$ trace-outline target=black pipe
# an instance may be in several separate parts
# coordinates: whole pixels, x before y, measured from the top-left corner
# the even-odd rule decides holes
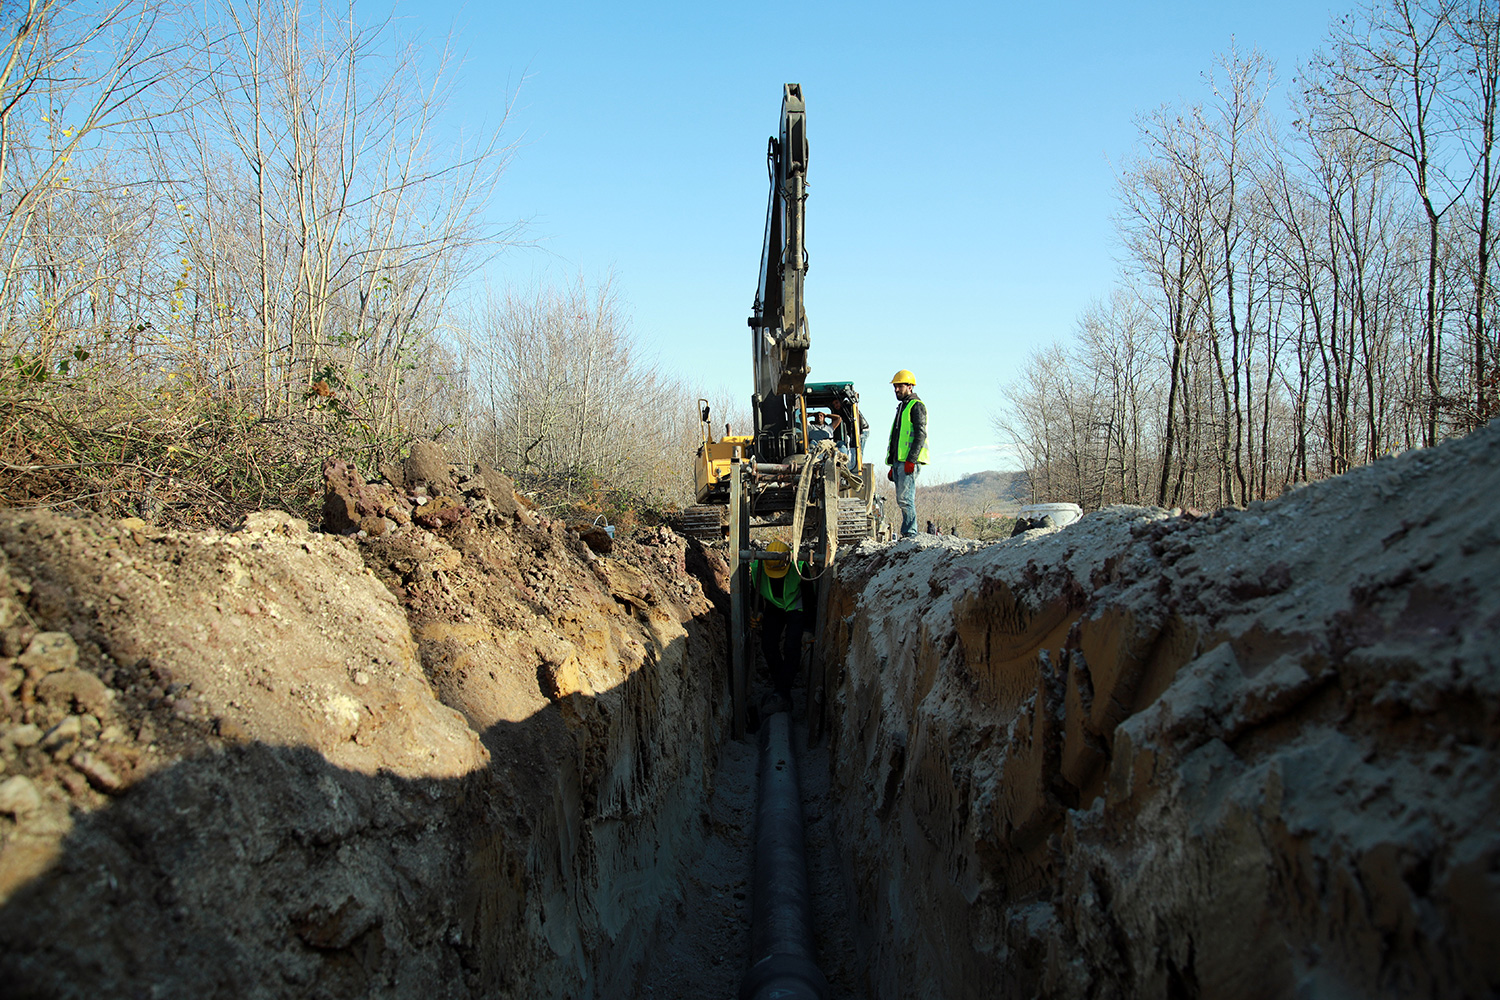
[[[790,716],[780,711],[762,722],[760,751],[751,937],[751,964],[739,992],[740,1000],[826,1000],[828,988],[826,979],[818,966],[812,940],[812,912],[805,860],[802,811],[790,735]]]

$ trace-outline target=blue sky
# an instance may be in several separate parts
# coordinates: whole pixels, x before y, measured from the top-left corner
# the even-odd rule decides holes
[[[1133,147],[1135,117],[1164,103],[1201,98],[1203,74],[1232,42],[1268,53],[1284,82],[1322,42],[1329,17],[1347,6],[1286,0],[1135,4],[932,4],[428,3],[398,5],[398,14],[431,38],[454,27],[465,58],[452,111],[466,121],[496,117],[510,91],[517,96],[508,134],[520,143],[491,208],[498,220],[525,219],[536,248],[507,251],[488,270],[495,285],[614,276],[640,343],[695,386],[748,397],[751,379],[747,317],[755,291],[766,204],[765,141],[777,128],[783,82],[801,82],[807,103],[810,150],[807,236],[813,379],[854,379],[875,427],[884,430],[894,406],[887,381],[897,368],[912,368],[931,413],[934,481],[1015,463],[1000,451],[991,421],[1029,348],[1070,336],[1081,310],[1115,285],[1114,169]]]

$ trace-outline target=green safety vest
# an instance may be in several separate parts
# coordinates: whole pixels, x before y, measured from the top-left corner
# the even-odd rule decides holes
[[[918,398],[903,402],[899,417],[899,433],[894,454],[888,456],[888,464],[894,465],[907,460],[901,456],[908,456],[913,435],[911,414],[914,404],[921,402],[925,407],[925,401]],[[925,440],[915,457],[909,460],[922,464],[928,463],[928,448]]]
[[[801,610],[800,588],[801,582],[800,570],[803,564],[799,563],[795,570],[791,570],[782,578],[781,595],[776,597],[772,590],[772,578],[764,572],[761,564],[758,560],[753,567],[753,574],[762,597],[771,604],[783,610]]]

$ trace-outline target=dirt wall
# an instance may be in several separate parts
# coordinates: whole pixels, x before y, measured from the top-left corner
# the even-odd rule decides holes
[[[7,996],[611,996],[627,983],[703,832],[707,787],[724,722],[723,626],[686,568],[683,540],[650,531],[599,556],[572,529],[499,495],[499,480],[368,487],[349,481],[329,494],[358,536],[325,535],[282,513],[258,514],[231,533],[185,533],[39,513],[0,512],[0,974]]]
[[[1493,995],[1500,982],[1500,642],[1500,427],[1461,441],[1387,460],[1270,503],[1208,517],[1124,507],[985,547],[942,538],[860,549],[843,566],[819,643],[836,792],[859,905],[871,996],[1219,997]]]

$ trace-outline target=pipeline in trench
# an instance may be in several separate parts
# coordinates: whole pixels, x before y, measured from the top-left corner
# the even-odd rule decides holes
[[[831,796],[827,744],[808,746],[808,731],[801,713],[776,712],[743,740],[727,739],[721,748],[707,817],[708,831],[702,852],[685,871],[680,902],[663,914],[659,939],[645,957],[633,996],[640,1000],[684,997],[825,997],[834,1000],[858,1000],[868,995],[859,979],[854,908],[845,855],[839,849],[835,826],[837,807]],[[793,698],[800,705],[806,696],[800,683]],[[789,994],[784,977],[794,980]]]
[[[754,850],[750,967],[739,993],[741,1000],[826,1000],[828,983],[819,966],[813,943],[814,912],[808,884],[802,805],[788,712],[773,713],[761,726]]]

